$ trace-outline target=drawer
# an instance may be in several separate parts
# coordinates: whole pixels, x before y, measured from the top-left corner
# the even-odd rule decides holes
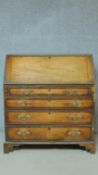
[[[80,107],[84,108],[83,107],[89,108],[93,107],[93,101],[89,99],[75,100],[76,99],[72,100],[59,100],[61,99],[57,100],[21,100],[17,99],[19,100],[13,99],[7,99],[6,102],[6,106],[10,108],[65,108],[72,107],[79,108],[77,107],[82,108]]]
[[[35,111],[31,112],[25,111],[20,112],[16,111],[17,112],[13,111],[9,111],[11,112],[6,112],[6,120],[8,124],[61,124],[59,123],[64,124],[90,124],[92,121],[92,115],[94,115],[90,112],[64,112],[48,111],[50,112],[46,111],[41,112]]]
[[[76,96],[77,95],[86,96],[90,95],[90,89],[88,88],[10,88],[7,90],[7,94],[10,95],[15,95],[13,96],[17,95],[15,96],[20,95],[18,96],[22,95],[21,96],[27,95],[25,96],[38,95],[46,95],[50,94],[55,95],[67,95],[71,96],[72,95]]]
[[[81,140],[90,139],[92,137],[92,133],[91,128],[51,128],[49,134],[49,140],[64,140],[68,141],[66,140],[73,141],[78,140],[76,141]]]
[[[65,127],[59,128],[60,127],[56,128],[48,128],[42,127],[44,128],[40,127],[41,128],[24,127],[20,128],[17,127],[13,128],[7,128],[7,140],[12,141],[29,141],[40,140],[38,141],[43,140],[58,140],[79,141],[90,139],[92,136],[92,132],[91,128],[63,128]]]
[[[16,127],[14,128],[7,128],[7,136],[8,140],[14,140],[19,141],[17,140],[22,141],[26,140],[28,141],[37,140],[48,139],[48,128],[33,128],[29,127],[23,128],[25,127],[20,128],[16,128]]]

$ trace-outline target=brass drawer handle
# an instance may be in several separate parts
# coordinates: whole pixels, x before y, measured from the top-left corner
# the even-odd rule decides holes
[[[18,105],[27,106],[32,104],[32,102],[28,101],[17,101],[17,103]]]
[[[31,135],[31,132],[29,131],[17,131],[16,135],[17,134],[19,136],[23,136],[23,137]]]
[[[68,131],[67,135],[69,136],[76,137],[81,135],[81,133],[78,129],[78,131]]]
[[[29,91],[22,90],[20,91],[22,95],[29,95],[33,94]]]
[[[17,115],[17,119],[22,120],[27,120],[32,118],[32,116],[30,115]]]
[[[72,106],[75,107],[82,107],[82,105],[80,101],[76,101],[76,100],[72,102]]]
[[[77,121],[82,119],[82,114],[77,116],[71,115],[70,115],[66,118],[73,121]]]

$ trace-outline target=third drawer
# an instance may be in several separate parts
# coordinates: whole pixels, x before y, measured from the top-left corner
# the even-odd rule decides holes
[[[93,118],[93,112],[85,111],[65,111],[67,112],[63,111],[27,111],[23,110],[25,111],[7,111],[6,114],[6,122],[9,124],[26,124],[24,123],[29,124],[57,124],[61,123],[66,124],[90,124],[92,122]]]

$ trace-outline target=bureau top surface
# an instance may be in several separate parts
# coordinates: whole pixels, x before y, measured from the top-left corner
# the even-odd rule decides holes
[[[80,55],[72,56],[70,55],[60,56],[16,56],[9,55],[6,60],[5,73],[4,83],[7,84],[93,84],[94,78],[94,74],[92,58],[90,55]]]

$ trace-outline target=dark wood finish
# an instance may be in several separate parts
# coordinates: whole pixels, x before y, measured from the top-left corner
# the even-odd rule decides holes
[[[5,67],[4,86],[4,97],[5,119],[5,130],[6,140],[4,146],[4,152],[7,153],[11,151],[16,147],[19,146],[25,142],[27,144],[52,144],[78,144],[81,146],[85,147],[86,150],[90,152],[95,153],[96,149],[95,142],[95,116],[94,111],[96,95],[96,87],[94,75],[94,67],[92,57],[91,55],[84,55],[48,56],[20,56],[8,55],[6,61]]]

